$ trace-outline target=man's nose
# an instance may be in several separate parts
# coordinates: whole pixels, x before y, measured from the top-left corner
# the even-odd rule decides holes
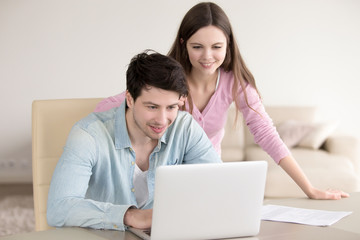
[[[159,124],[165,124],[167,120],[167,117],[166,110],[159,110],[156,117],[156,122]]]

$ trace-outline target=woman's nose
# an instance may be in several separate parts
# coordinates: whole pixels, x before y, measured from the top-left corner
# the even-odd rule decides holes
[[[203,54],[203,58],[206,59],[210,59],[212,57],[212,53],[211,49],[205,49]]]

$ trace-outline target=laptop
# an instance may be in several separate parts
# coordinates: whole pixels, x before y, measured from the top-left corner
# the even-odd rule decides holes
[[[261,216],[266,178],[267,166],[267,161],[246,161],[240,162],[203,164],[194,164],[167,166],[159,166],[156,171],[152,223],[151,229],[144,230],[132,228],[128,229],[142,239],[160,240],[164,239],[168,240],[175,239],[210,239],[244,237],[258,235],[260,228]]]

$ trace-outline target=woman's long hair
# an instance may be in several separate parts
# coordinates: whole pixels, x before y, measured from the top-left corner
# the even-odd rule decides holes
[[[252,109],[249,105],[245,88],[246,83],[250,84],[259,93],[256,86],[255,79],[245,64],[244,60],[242,58],[231,27],[230,21],[224,11],[217,5],[211,2],[204,2],[196,5],[189,10],[184,17],[181,23],[175,40],[168,54],[171,57],[177,60],[184,68],[187,75],[191,73],[192,66],[189,59],[186,44],[189,38],[200,29],[207,26],[215,26],[222,30],[226,37],[227,41],[227,49],[225,58],[223,64],[220,66],[226,71],[232,71],[234,75],[234,82],[232,91],[233,99],[236,100],[239,84],[244,92],[246,104]],[[237,102],[235,101],[236,106],[239,109]],[[238,116],[238,112],[236,113],[236,120]]]

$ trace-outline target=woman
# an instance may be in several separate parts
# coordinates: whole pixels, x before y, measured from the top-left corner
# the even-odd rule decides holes
[[[175,40],[170,51],[169,55],[181,63],[185,70],[190,90],[189,98],[185,103],[185,109],[191,113],[196,120],[203,128],[219,154],[221,154],[221,141],[224,135],[224,128],[226,121],[228,108],[234,101],[237,108],[242,114],[247,125],[254,136],[255,142],[261,146],[287,173],[298,185],[309,198],[316,199],[339,199],[350,195],[339,190],[322,191],[313,187],[279,136],[261,101],[253,76],[246,66],[242,58],[238,47],[228,18],[223,10],[216,4],[209,2],[204,2],[196,5],[187,12],[182,21]],[[97,107],[95,111],[103,111],[119,105],[124,99],[124,93],[104,100]]]

